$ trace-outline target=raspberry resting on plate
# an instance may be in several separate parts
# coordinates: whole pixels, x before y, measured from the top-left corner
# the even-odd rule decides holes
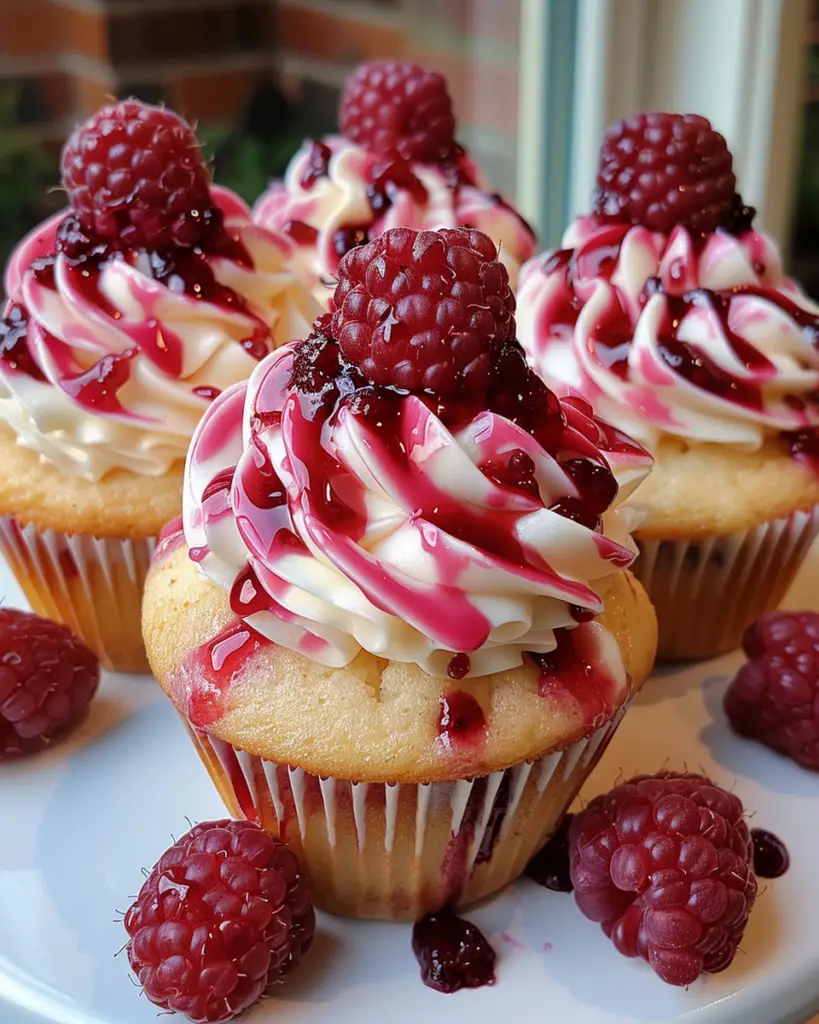
[[[197,825],[164,853],[144,883],[124,922],[129,938],[127,946],[129,962],[149,1000],[164,1009],[183,1013],[198,1024],[216,1024],[232,1019],[256,1002],[269,988],[296,967],[311,944],[316,926],[310,889],[294,854],[284,843],[250,822],[222,820]]]
[[[27,612],[9,608],[0,608],[0,761],[39,750],[52,740],[66,732],[79,722],[97,690],[99,679],[98,658],[66,626]]]
[[[410,391],[431,390],[442,396],[461,390],[480,395],[489,385],[493,358],[503,342],[515,336],[514,301],[505,267],[497,261],[497,251],[491,240],[478,230],[464,228],[417,232],[408,228],[395,228],[350,251],[340,262],[331,330],[346,358],[359,366],[364,375],[375,384],[396,386]]]
[[[571,875],[578,907],[589,919],[599,922],[620,953],[645,959],[664,982],[684,986],[692,983],[703,973],[717,973],[732,963],[757,893],[757,883],[752,868],[752,844],[740,799],[699,774],[664,772],[652,777],[639,776],[594,799],[573,821],[570,830]]]
[[[753,738],[790,757],[803,767],[819,772],[819,613],[774,611],[764,615],[744,633],[742,645],[749,660],[739,671],[725,694],[724,708],[730,724],[737,733]]]
[[[732,157],[724,137],[714,130],[706,118],[693,114],[644,113],[634,115],[611,126],[606,132],[602,146],[594,202],[595,213],[602,219],[641,225],[653,231],[669,233],[678,223],[695,232],[709,233],[729,220],[735,208],[736,179],[732,167]]]
[[[410,63],[379,61],[360,65],[347,79],[342,98],[339,117],[341,133],[351,140],[378,153],[411,161],[433,162],[446,160],[454,150],[455,120],[446,81],[440,73]]]
[[[172,245],[195,245],[201,236],[206,213],[211,207],[209,174],[204,165],[201,150],[193,129],[173,111],[129,99],[103,108],[73,131],[63,150],[61,160],[62,180],[82,230],[94,238],[127,246],[153,248]]]

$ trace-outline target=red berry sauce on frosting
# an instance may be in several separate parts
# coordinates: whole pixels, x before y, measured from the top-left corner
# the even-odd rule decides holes
[[[514,299],[490,241],[472,230],[419,233],[399,228],[344,257],[334,312],[318,319],[309,338],[274,352],[249,381],[218,397],[207,412],[193,441],[186,474],[186,538],[203,574],[235,572],[230,607],[273,640],[331,666],[347,664],[361,648],[420,664],[433,675],[456,680],[522,664],[525,650],[549,650],[569,626],[582,631],[562,696],[580,702],[594,729],[605,707],[613,712],[629,691],[618,655],[599,638],[607,631],[588,621],[602,610],[592,582],[630,565],[634,555],[623,530],[615,538],[603,529],[619,496],[612,467],[627,467],[639,480],[650,464],[645,452],[623,435],[596,420],[583,400],[560,402],[528,368],[514,334]],[[442,694],[438,728],[442,750],[482,741],[488,724],[480,704],[468,692],[455,689]],[[576,694],[582,670],[591,674],[601,669],[584,704]],[[585,523],[579,524],[560,505],[570,500]],[[446,310],[446,330],[439,329],[436,311]],[[578,573],[569,553],[574,550],[584,568]]]
[[[248,209],[226,190],[213,189],[193,130],[171,111],[128,100],[104,108],[74,131],[63,150],[62,172],[71,208],[37,228],[14,250],[7,273],[7,294],[12,297],[0,335],[0,367],[14,399],[24,405],[27,396],[14,387],[14,374],[23,373],[53,385],[79,409],[120,422],[107,428],[119,449],[136,449],[135,460],[142,458],[137,435],[129,447],[125,422],[171,436],[181,449],[198,404],[212,401],[221,390],[202,378],[211,366],[221,385],[241,378],[246,357],[222,351],[235,344],[259,362],[273,347],[270,315],[278,314],[276,288],[284,299],[289,285],[275,283],[269,300],[258,285],[269,273],[268,262],[283,264],[291,243],[251,225]],[[172,398],[171,383],[177,388],[173,411],[186,427],[166,425],[156,410]],[[155,460],[172,460],[169,441],[159,438]],[[58,405],[77,433],[72,410]],[[166,390],[153,400],[157,377]]]
[[[327,145],[318,141],[313,141],[310,146],[307,162],[300,180],[303,188],[309,189],[320,179],[327,176],[330,161],[332,153]]]
[[[127,349],[122,352],[104,356],[88,370],[78,374],[67,376],[61,382],[63,390],[77,403],[97,411],[111,414],[124,412],[117,393],[129,380],[131,361],[137,354],[135,349]]]
[[[318,230],[305,222],[300,220],[288,220],[283,224],[281,229],[283,233],[290,237],[296,244],[306,246],[315,244],[318,238]]]
[[[348,77],[338,114],[341,135],[307,143],[291,164],[285,184],[275,183],[256,206],[259,223],[270,223],[287,233],[300,245],[321,250],[322,278],[334,277],[343,255],[389,228],[405,225],[435,227],[464,224],[480,227],[496,238],[502,237],[517,264],[535,251],[533,230],[510,204],[485,189],[479,171],[455,139],[455,122],[446,80],[438,73],[410,63],[388,61],[363,64]],[[361,208],[369,206],[368,218]]]
[[[11,304],[7,310],[6,315],[0,322],[0,359],[7,370],[24,374],[38,380],[45,379],[39,367],[29,351],[27,343],[28,319],[25,309],[18,304]]]
[[[555,387],[582,393],[607,417],[650,444],[657,432],[699,440],[759,445],[765,437],[782,432],[789,436],[819,426],[819,309],[784,276],[774,243],[752,229],[754,212],[738,197],[726,142],[702,117],[660,114],[635,116],[611,128],[603,143],[594,216],[579,219],[567,232],[563,248],[527,265],[520,281],[521,338],[534,367]]]

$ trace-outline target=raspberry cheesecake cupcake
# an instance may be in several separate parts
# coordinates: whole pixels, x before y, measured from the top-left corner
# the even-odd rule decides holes
[[[406,62],[377,62],[363,64],[348,78],[338,114],[341,134],[306,142],[291,161],[283,182],[275,182],[254,206],[254,217],[258,224],[285,232],[297,244],[297,268],[325,307],[332,296],[340,259],[348,250],[394,227],[430,229],[464,226],[480,229],[494,241],[514,287],[521,262],[535,254],[535,238],[529,225],[499,194],[491,192],[482,171],[455,140],[455,121],[446,81],[439,73]]]
[[[302,335],[317,312],[313,299],[288,268],[293,248],[288,238],[255,226],[239,197],[211,185],[194,132],[171,111],[128,101],[104,109],[75,131],[62,153],[62,174],[71,207],[35,229],[13,252],[6,273],[7,306],[0,327],[0,546],[34,609],[67,624],[96,651],[105,667],[132,670],[147,669],[139,625],[141,593],[154,542],[163,525],[181,512],[182,467],[188,444],[202,413],[222,390],[248,377],[258,361],[280,343]]]
[[[735,647],[746,625],[780,601],[815,535],[818,522],[819,310],[784,273],[775,241],[753,228],[754,213],[737,194],[732,158],[724,140],[703,117],[651,113],[633,117],[611,128],[604,139],[593,212],[570,225],[560,249],[529,262],[522,273],[519,297],[520,339],[533,366],[559,394],[584,395],[599,415],[641,441],[655,456],[655,469],[636,495],[648,516],[635,535],[642,555],[634,567],[656,607],[660,625],[660,655],[669,658],[707,657]]]
[[[651,672],[656,640],[653,609],[627,568],[633,559],[628,511],[618,506],[650,469],[646,451],[593,417],[583,400],[559,402],[529,368],[514,337],[514,299],[492,241],[473,229],[421,232],[397,228],[352,251],[341,262],[334,311],[318,319],[308,339],[280,348],[211,405],[197,431],[186,464],[182,535],[158,552],[147,582],[142,625],[153,672],[179,712],[231,814],[244,816],[287,839],[307,866],[320,906],[359,917],[413,918],[446,904],[475,901],[515,878],[553,830],[612,735],[631,696]]]

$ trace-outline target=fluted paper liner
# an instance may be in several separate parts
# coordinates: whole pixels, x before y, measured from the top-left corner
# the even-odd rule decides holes
[[[637,539],[640,554],[632,570],[647,592],[656,609],[659,627],[658,657],[666,659],[702,659],[726,652],[738,646],[744,630],[762,614],[778,606],[802,563],[819,528],[819,511],[818,507],[765,522],[750,530],[692,541],[654,540]]]
[[[35,612],[66,624],[96,653],[104,667],[121,671],[149,672],[141,631],[141,612],[142,592],[156,541],[152,538],[141,540],[96,537],[88,534],[64,534],[51,529],[41,530],[31,524],[23,525],[9,515],[0,518],[0,548]]]
[[[414,919],[443,906],[469,904],[496,891],[521,874],[526,865],[557,828],[565,812],[606,747],[626,707],[588,737],[538,759],[475,779],[423,784],[359,783],[315,776],[298,767],[273,764],[186,725],[201,756],[231,815],[251,819],[285,840],[296,851],[310,876],[317,905],[334,913],[363,918]]]

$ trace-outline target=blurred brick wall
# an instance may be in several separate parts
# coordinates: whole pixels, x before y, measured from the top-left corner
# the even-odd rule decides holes
[[[413,57],[440,68],[450,80],[459,119],[466,125],[507,137],[514,132],[517,104],[518,0],[0,0],[0,80],[19,87],[21,118],[59,139],[71,123],[113,96],[134,93],[152,101],[162,100],[192,119],[228,121],[239,117],[257,85],[280,80],[288,94],[332,121],[339,86],[350,67],[363,59]]]
[[[449,78],[459,120],[465,124],[507,135],[515,133],[517,111],[518,53],[520,6],[518,0],[389,0],[366,3],[337,0],[280,0],[278,11],[281,51],[286,84],[296,95],[305,81],[315,80],[337,89],[350,67],[363,60],[378,58],[411,58],[438,68]]]
[[[275,0],[43,0],[0,0],[0,83],[12,84],[20,93],[20,119],[40,128],[44,137],[62,137],[71,123],[112,97],[134,93],[152,101],[162,100],[193,118],[230,119],[240,114],[256,85],[276,78]]]

